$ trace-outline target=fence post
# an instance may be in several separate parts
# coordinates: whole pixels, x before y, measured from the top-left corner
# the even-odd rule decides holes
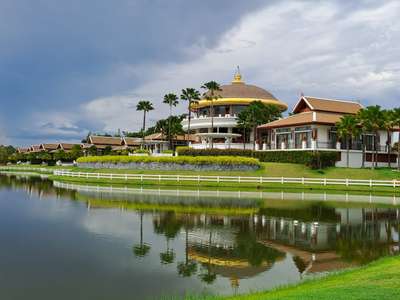
[[[177,177],[177,181],[179,184],[180,180],[180,175],[178,173]]]
[[[159,182],[161,182],[161,175],[157,176],[159,177]]]
[[[198,181],[198,185],[200,182],[200,175],[198,175],[197,177]]]
[[[143,182],[143,174],[141,174],[141,182]]]
[[[129,180],[128,179],[128,175],[126,173],[125,175],[125,181]]]
[[[346,186],[349,186],[349,180],[350,179],[346,178]]]
[[[306,184],[305,183],[304,177],[302,177],[302,185]]]
[[[396,188],[396,179],[394,179],[393,182],[393,188]]]
[[[284,184],[284,177],[281,177],[281,184]]]
[[[324,178],[324,186],[328,185],[327,184],[327,180],[328,179]]]
[[[370,187],[374,186],[373,185],[372,179],[370,179]]]
[[[263,177],[261,175],[260,180],[260,184],[264,183],[263,182]]]
[[[242,182],[241,181],[241,176],[238,176],[238,183]]]

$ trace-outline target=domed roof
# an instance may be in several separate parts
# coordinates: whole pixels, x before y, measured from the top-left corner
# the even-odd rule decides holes
[[[221,91],[216,92],[220,99],[214,100],[214,105],[248,105],[254,101],[260,101],[265,104],[273,104],[279,106],[282,111],[286,110],[288,107],[285,103],[280,101],[272,94],[266,90],[257,86],[245,84],[242,80],[241,74],[237,72],[234,77],[234,79],[231,84],[225,85],[220,86]],[[205,96],[195,107],[199,108],[209,106],[209,99],[208,101]],[[205,95],[208,96],[209,92]]]

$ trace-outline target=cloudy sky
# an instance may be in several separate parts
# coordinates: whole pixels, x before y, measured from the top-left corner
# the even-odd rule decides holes
[[[263,87],[291,106],[295,103],[301,93],[322,97],[360,100],[364,105],[379,104],[385,107],[399,106],[400,99],[400,1],[343,1],[322,1],[310,0],[298,1],[166,0],[67,0],[0,0],[0,142],[21,145],[50,141],[79,141],[88,131],[113,133],[119,130],[138,130],[141,125],[141,114],[135,111],[137,100],[148,99],[155,104],[156,110],[150,113],[150,122],[166,116],[168,111],[162,101],[163,95],[170,92],[178,93],[184,87],[198,87],[206,81],[215,80],[223,84],[231,81],[236,65],[240,66],[245,81]],[[175,111],[184,112],[183,104]]]

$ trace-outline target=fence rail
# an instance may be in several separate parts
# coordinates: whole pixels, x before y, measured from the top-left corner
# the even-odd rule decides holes
[[[339,185],[350,186],[387,187],[400,188],[400,180],[371,180],[349,179],[312,178],[271,177],[261,177],[239,176],[217,176],[187,175],[151,174],[135,174],[83,172],[77,172],[62,170],[56,170],[52,173],[57,176],[93,179],[123,180],[128,181],[159,181],[192,182],[203,183],[207,182],[222,183],[253,183],[257,184],[270,183],[286,184],[317,185]]]

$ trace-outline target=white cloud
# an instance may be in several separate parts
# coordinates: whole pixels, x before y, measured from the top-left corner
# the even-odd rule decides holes
[[[168,111],[161,101],[163,94],[170,92],[179,93],[180,89],[187,87],[198,87],[205,81],[216,80],[222,83],[229,82],[236,66],[240,64],[245,81],[261,86],[269,90],[283,101],[293,104],[301,91],[308,94],[332,98],[360,99],[365,105],[377,103],[387,106],[396,104],[400,95],[400,88],[397,84],[400,80],[400,44],[395,41],[400,40],[400,1],[383,1],[374,6],[358,6],[352,11],[347,11],[340,1],[332,2],[297,1],[280,1],[255,13],[250,14],[239,20],[235,27],[224,34],[212,48],[207,48],[201,40],[184,51],[190,59],[185,62],[177,64],[134,66],[123,66],[124,70],[134,69],[137,74],[146,74],[147,81],[136,89],[124,95],[118,95],[95,99],[82,106],[78,117],[101,122],[104,130],[111,131],[118,129],[139,129],[141,125],[141,115],[135,108],[137,101],[144,98],[155,102],[156,110],[150,114],[150,120],[166,116]],[[184,111],[183,105],[179,110]]]

